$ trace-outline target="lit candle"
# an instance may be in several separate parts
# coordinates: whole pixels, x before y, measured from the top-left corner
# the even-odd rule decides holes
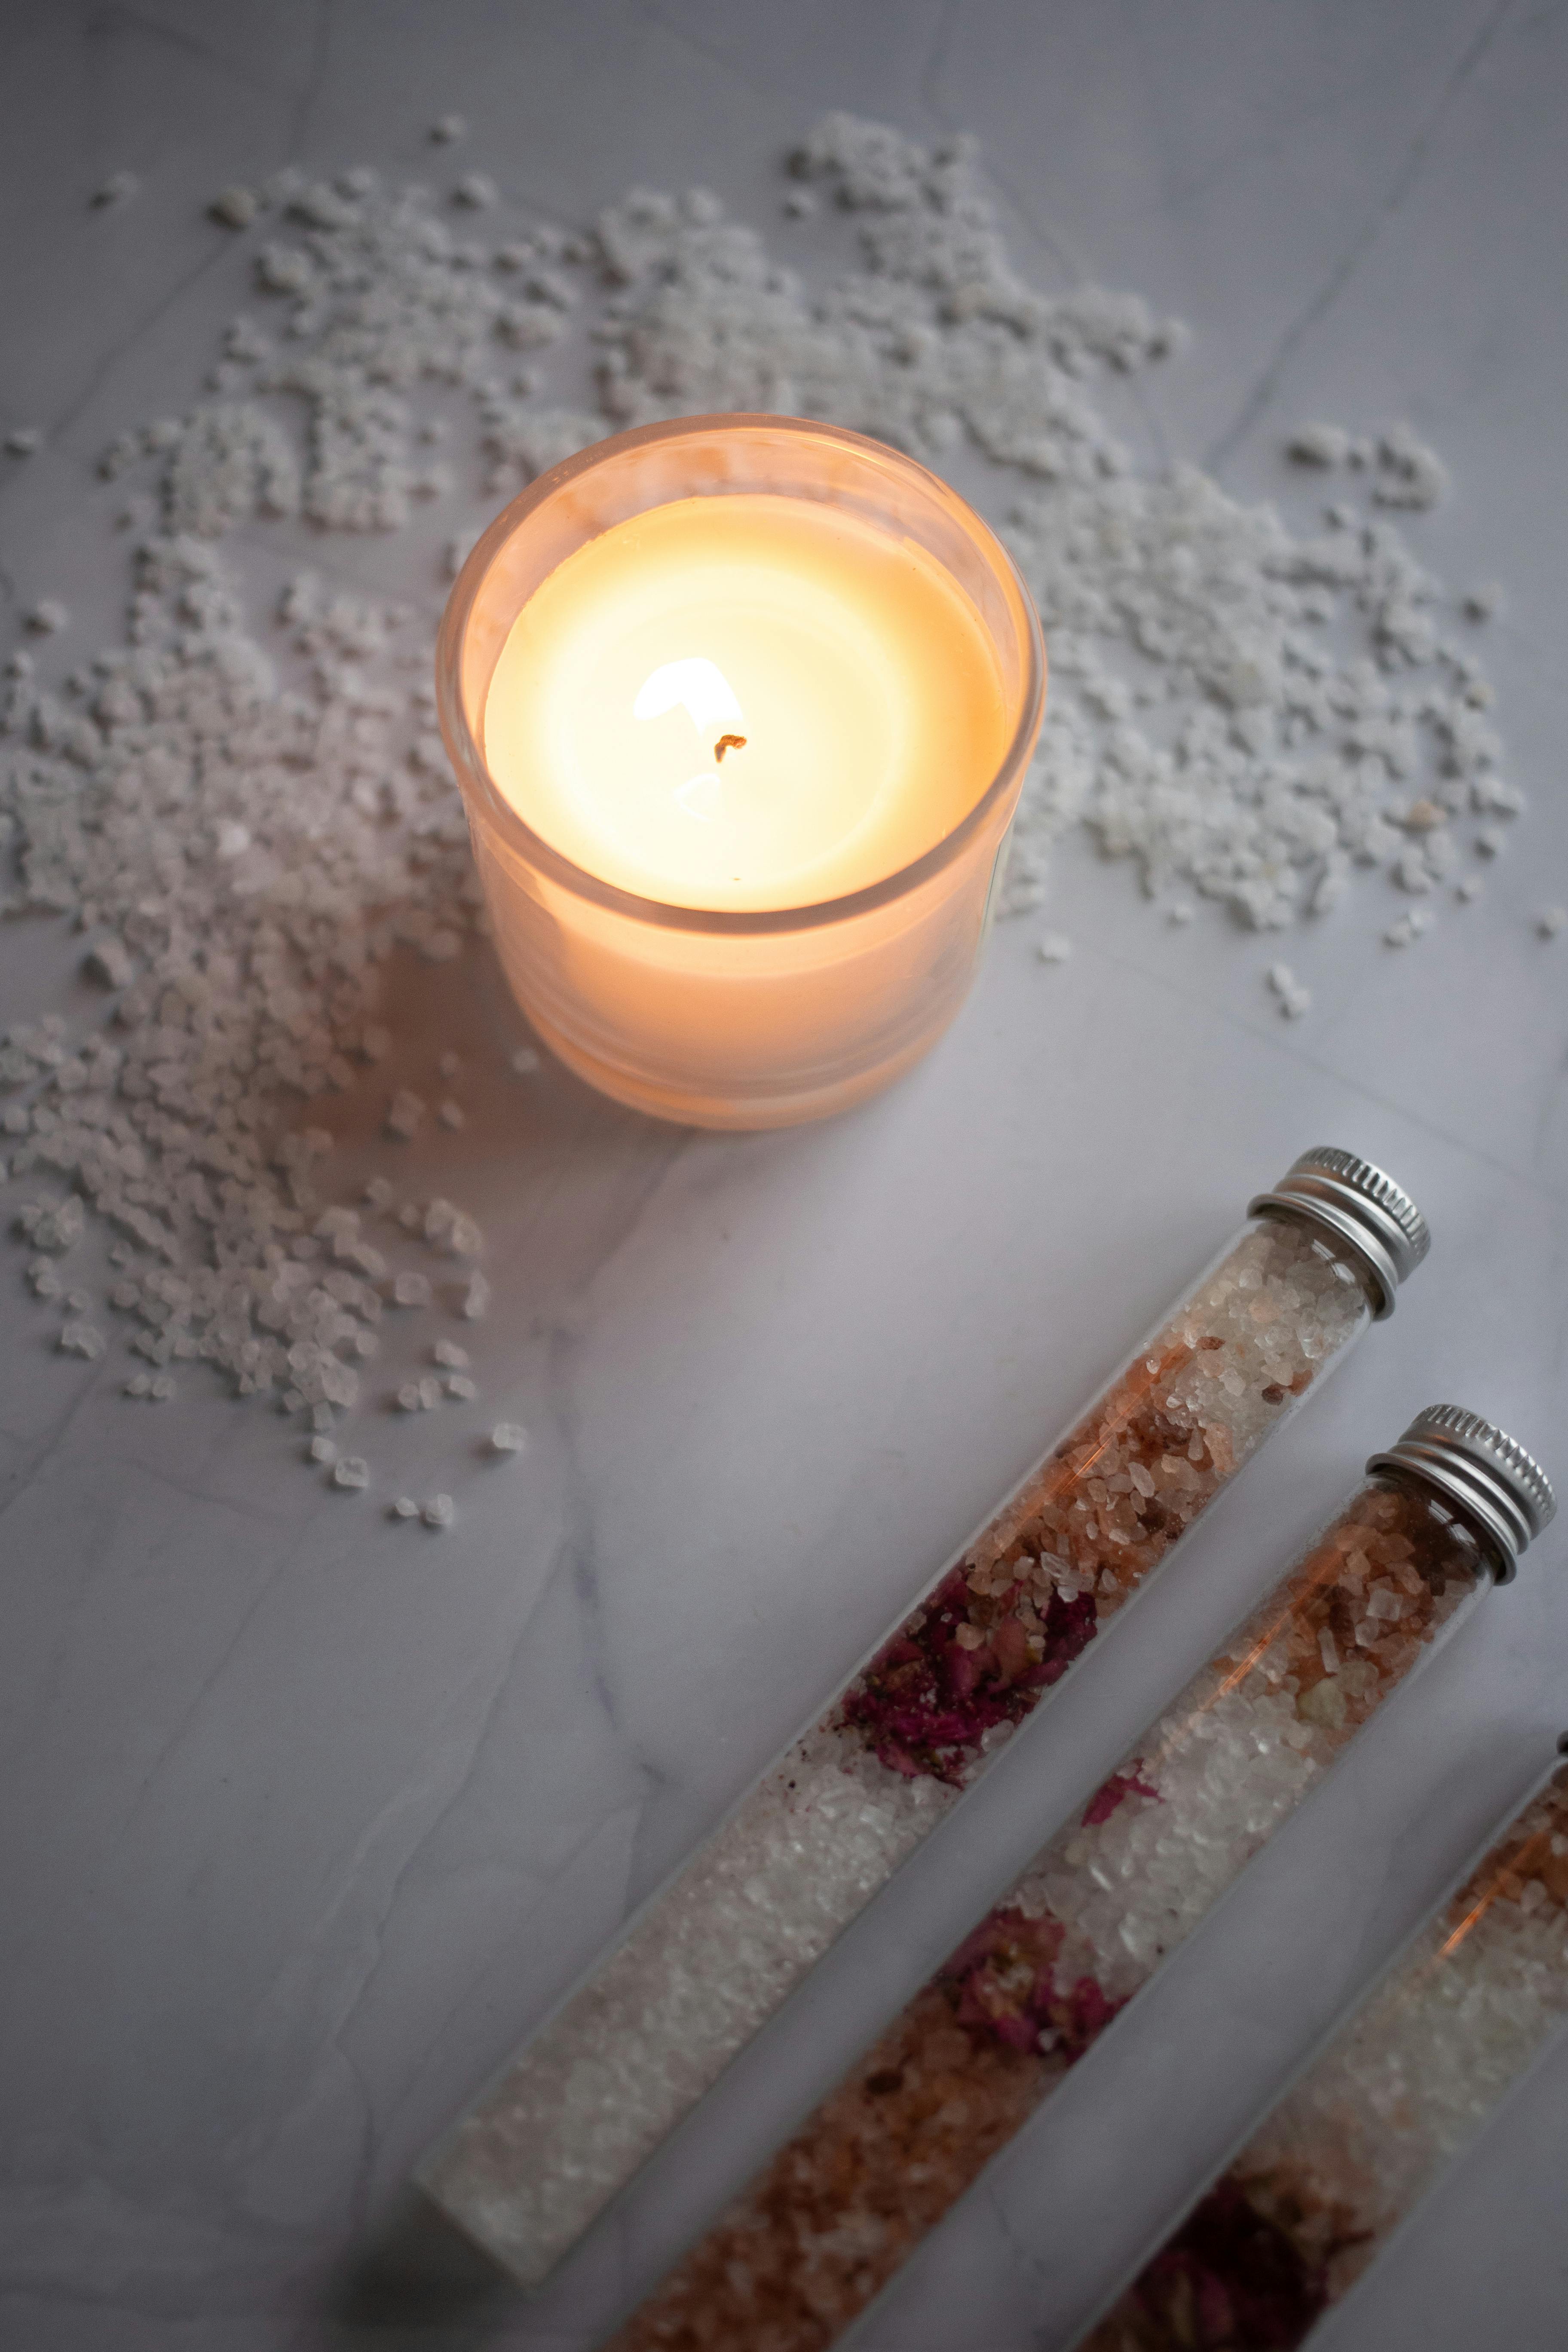
[[[910,1066],[953,1016],[973,974],[1044,691],[1037,621],[1005,552],[957,496],[909,459],[858,436],[788,419],[719,417],[654,426],[601,444],[543,478],[480,540],[452,594],[437,658],[443,727],[462,783],[498,950],[518,998],[553,1050],[606,1092],[666,1116],[718,1126],[773,1126],[844,1108]]]
[[[574,862],[642,897],[700,908],[774,908],[822,902],[880,881],[931,849],[967,814],[999,766],[1009,733],[1000,665],[974,609],[929,552],[829,506],[773,494],[679,499],[591,540],[547,579],[515,620],[489,688],[483,727],[486,761],[501,792],[535,831]]]

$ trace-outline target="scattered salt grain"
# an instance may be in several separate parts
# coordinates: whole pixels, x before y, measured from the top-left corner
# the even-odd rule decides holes
[[[122,941],[117,938],[111,937],[98,943],[83,960],[83,970],[86,976],[110,989],[119,989],[126,986],[133,977],[135,966]]]
[[[477,1384],[471,1377],[461,1372],[453,1371],[447,1376],[445,1385],[448,1395],[455,1400],[465,1402],[471,1401],[477,1397],[479,1392]]]
[[[1310,425],[1299,429],[1287,445],[1287,456],[1299,464],[1329,469],[1345,463],[1350,451],[1351,436],[1342,428],[1330,425]]]
[[[431,125],[429,136],[435,143],[452,143],[461,140],[467,134],[468,125],[467,120],[461,113],[448,112],[437,118]]]
[[[58,1347],[63,1351],[76,1354],[89,1360],[95,1360],[104,1353],[108,1344],[104,1334],[85,1320],[75,1319],[66,1323],[59,1335]]]
[[[312,1437],[309,1448],[310,1460],[321,1465],[330,1465],[335,1463],[338,1457],[338,1447],[329,1436],[319,1433]]]
[[[455,1506],[451,1496],[442,1493],[433,1496],[425,1504],[422,1516],[426,1525],[434,1529],[443,1530],[450,1527],[455,1517]]]
[[[176,1384],[173,1377],[164,1371],[154,1375],[149,1383],[148,1395],[153,1401],[162,1402],[174,1401],[176,1395]]]
[[[491,1296],[490,1284],[481,1273],[475,1272],[470,1277],[463,1297],[461,1311],[465,1318],[473,1320],[482,1319],[489,1308]]]
[[[515,1050],[510,1058],[510,1066],[515,1074],[525,1076],[534,1075],[542,1068],[542,1056],[536,1049],[524,1046]]]
[[[486,174],[472,172],[459,179],[454,190],[454,200],[458,205],[471,209],[489,209],[498,202],[499,193],[495,182]]]
[[[1477,833],[1475,843],[1478,853],[1489,858],[1494,858],[1502,855],[1506,846],[1506,837],[1497,827],[1486,827]]]
[[[1073,942],[1068,936],[1059,933],[1047,933],[1042,936],[1037,945],[1037,958],[1046,964],[1059,964],[1070,959],[1073,952]]]
[[[1267,975],[1267,983],[1279,999],[1281,1014],[1289,1019],[1300,1018],[1310,1009],[1312,999],[1310,991],[1298,981],[1290,966],[1281,961],[1269,966]]]
[[[1428,908],[1414,908],[1399,918],[1384,934],[1384,943],[1392,947],[1405,948],[1432,927],[1435,919]]]
[[[468,1352],[451,1339],[443,1339],[436,1342],[432,1349],[432,1359],[437,1365],[455,1370],[467,1370],[470,1362]]]
[[[447,1049],[441,1055],[437,1065],[439,1075],[448,1082],[456,1078],[460,1073],[463,1066],[460,1057],[454,1050]]]
[[[1552,905],[1542,910],[1536,919],[1536,929],[1542,939],[1553,940],[1568,928],[1568,909],[1560,905]]]
[[[422,1099],[407,1089],[398,1090],[393,1098],[386,1116],[385,1128],[388,1133],[403,1140],[411,1139],[422,1123],[426,1107]]]
[[[447,1099],[439,1104],[437,1118],[441,1125],[452,1132],[460,1131],[466,1123],[464,1111],[454,1100]]]
[[[69,618],[68,608],[58,599],[45,598],[33,606],[26,614],[26,626],[37,634],[54,634],[67,627]]]
[[[517,1455],[525,1450],[527,1442],[526,1431],[521,1425],[509,1423],[499,1423],[493,1428],[490,1436],[490,1445],[496,1454],[505,1456]]]
[[[413,1520],[420,1517],[420,1507],[414,1497],[401,1495],[391,1505],[391,1515],[401,1520]]]
[[[1376,450],[1378,475],[1372,492],[1377,504],[1420,510],[1435,506],[1449,488],[1447,471],[1432,450],[1420,442],[1408,425],[1395,425],[1381,436]]]
[[[370,1475],[367,1462],[362,1457],[346,1455],[336,1462],[332,1471],[332,1484],[339,1488],[348,1490],[362,1490],[368,1486]]]
[[[422,1308],[430,1305],[432,1294],[431,1286],[428,1276],[416,1271],[402,1271],[395,1278],[393,1287],[393,1302],[401,1308]]]
[[[208,208],[212,216],[221,224],[235,229],[243,229],[250,225],[259,210],[259,199],[252,190],[240,184],[232,184],[223,189],[212,201]]]
[[[125,169],[110,174],[93,193],[89,200],[91,205],[101,209],[128,204],[139,192],[141,183],[136,175]]]
[[[37,453],[42,443],[43,436],[40,429],[36,427],[14,427],[5,434],[4,446],[7,454],[17,457],[28,457]]]
[[[1463,597],[1461,609],[1466,618],[1475,624],[1483,624],[1499,615],[1504,607],[1504,592],[1497,583],[1477,584],[1467,592]]]
[[[1469,904],[1483,895],[1485,885],[1479,877],[1468,876],[1460,880],[1455,887],[1455,898],[1460,904]]]

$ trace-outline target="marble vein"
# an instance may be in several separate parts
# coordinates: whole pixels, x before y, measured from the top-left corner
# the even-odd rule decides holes
[[[1383,197],[1351,239],[1321,285],[1286,328],[1230,425],[1212,442],[1202,461],[1207,470],[1217,475],[1260,416],[1268,410],[1289,366],[1303,345],[1332,311],[1422,177],[1442,126],[1487,54],[1515,0],[1496,0],[1452,70],[1430,110],[1409,142]]]

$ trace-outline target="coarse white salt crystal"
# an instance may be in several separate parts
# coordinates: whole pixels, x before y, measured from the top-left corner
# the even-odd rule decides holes
[[[432,142],[438,143],[452,143],[460,140],[467,134],[468,123],[466,117],[457,112],[447,112],[436,119],[431,125],[429,134]]]
[[[445,1080],[451,1081],[460,1074],[462,1067],[461,1058],[455,1050],[446,1049],[440,1055],[437,1066],[439,1074]]]
[[[1325,468],[1331,468],[1344,463],[1350,452],[1351,436],[1342,428],[1330,425],[1316,424],[1301,426],[1287,444],[1287,455],[1297,463]]]
[[[43,436],[40,427],[13,427],[5,434],[4,446],[8,455],[20,457],[36,454],[42,442]]]
[[[403,1496],[396,1498],[391,1506],[391,1515],[401,1520],[417,1519],[420,1513],[420,1506],[412,1496]]]
[[[463,175],[454,188],[454,201],[460,205],[471,209],[489,209],[497,203],[499,193],[494,180],[483,173],[473,173]]]
[[[447,1099],[439,1104],[437,1118],[441,1125],[451,1131],[460,1131],[466,1123],[465,1115],[461,1108],[454,1100]]]
[[[1506,836],[1497,827],[1486,827],[1478,832],[1475,842],[1476,850],[1481,855],[1489,858],[1495,858],[1502,855],[1506,845]]]
[[[54,598],[44,598],[29,610],[26,617],[26,625],[36,634],[55,634],[68,625],[69,614],[63,603]]]
[[[477,1384],[471,1377],[462,1372],[453,1371],[447,1376],[445,1385],[448,1395],[455,1400],[467,1402],[475,1399],[479,1392]]]
[[[122,941],[117,938],[111,937],[98,943],[83,960],[83,970],[86,976],[110,988],[124,988],[133,977],[135,966]]]
[[[469,1278],[463,1299],[461,1312],[467,1319],[481,1319],[488,1310],[491,1297],[490,1285],[482,1274],[476,1272]]]
[[[1568,908],[1554,904],[1542,909],[1536,918],[1536,929],[1543,939],[1551,940],[1560,935],[1568,926]]]
[[[457,1370],[467,1370],[471,1360],[468,1351],[456,1342],[443,1338],[436,1342],[432,1349],[433,1360],[437,1365]]]
[[[1037,942],[1037,956],[1040,961],[1049,964],[1058,964],[1069,960],[1073,951],[1073,942],[1068,935],[1058,933],[1046,933]]]
[[[538,1051],[531,1047],[523,1046],[513,1051],[510,1059],[510,1066],[514,1073],[520,1076],[531,1076],[542,1068],[542,1057]]]
[[[151,1386],[151,1376],[142,1370],[132,1374],[124,1385],[123,1392],[127,1397],[141,1400],[148,1398]]]
[[[363,1457],[346,1455],[336,1462],[332,1471],[332,1483],[339,1488],[348,1490],[360,1490],[368,1486],[370,1475],[367,1463]]]
[[[1189,901],[1180,900],[1172,903],[1168,909],[1167,919],[1173,926],[1184,926],[1191,923],[1194,919],[1195,909]]]
[[[399,1273],[395,1278],[393,1287],[393,1302],[400,1308],[423,1308],[431,1303],[432,1291],[429,1277],[418,1272],[408,1270]]]
[[[520,1424],[502,1422],[496,1424],[491,1431],[490,1444],[496,1454],[503,1455],[514,1455],[525,1451],[527,1441],[526,1430]]]
[[[1485,884],[1479,877],[1468,876],[1460,880],[1455,887],[1455,898],[1461,904],[1471,904],[1484,893]]]
[[[233,184],[222,189],[207,207],[212,216],[223,225],[237,229],[243,229],[254,220],[259,209],[259,199],[252,190],[240,184]]]
[[[401,1089],[394,1096],[386,1115],[385,1129],[388,1133],[403,1140],[411,1140],[423,1120],[426,1107],[422,1099],[408,1089]]]
[[[85,1320],[76,1319],[66,1323],[59,1335],[58,1347],[62,1351],[77,1354],[90,1360],[98,1358],[105,1352],[108,1343],[104,1334]]]
[[[396,1391],[395,1401],[398,1407],[405,1412],[411,1412],[422,1410],[423,1399],[418,1380],[412,1380],[403,1383]]]
[[[138,193],[141,185],[138,176],[127,170],[121,170],[112,173],[98,186],[89,201],[95,207],[111,207],[129,203]]]
[[[176,1385],[173,1376],[165,1372],[161,1372],[154,1375],[150,1382],[148,1392],[151,1399],[161,1402],[173,1401],[176,1394]]]
[[[364,1188],[363,1198],[367,1205],[378,1213],[384,1212],[391,1204],[395,1197],[395,1188],[388,1178],[378,1176],[370,1180]]]
[[[311,1438],[309,1449],[310,1459],[322,1465],[331,1465],[336,1462],[338,1455],[337,1444],[329,1437],[320,1433]]]
[[[425,1524],[431,1528],[445,1529],[452,1524],[455,1517],[455,1506],[451,1496],[439,1492],[424,1505],[423,1517]]]

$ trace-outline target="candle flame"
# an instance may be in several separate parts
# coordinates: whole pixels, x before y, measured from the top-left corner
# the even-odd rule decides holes
[[[679,706],[683,707],[702,738],[711,740],[715,730],[743,723],[743,713],[731,687],[717,665],[703,657],[689,657],[659,666],[648,676],[634,699],[633,716],[639,720],[656,718]]]

